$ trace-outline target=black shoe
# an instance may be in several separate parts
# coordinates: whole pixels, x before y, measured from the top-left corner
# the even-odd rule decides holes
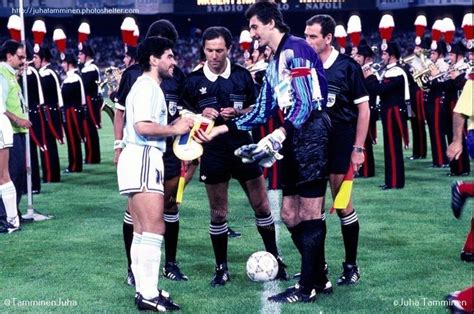
[[[136,306],[137,306],[140,301],[142,298],[141,294],[137,292],[135,292],[134,298],[134,302]]]
[[[188,281],[189,279],[187,276],[182,273],[177,263],[173,262],[166,262],[164,267],[163,268],[163,276],[168,279],[175,281]]]
[[[226,281],[230,281],[230,275],[228,271],[227,265],[228,264],[224,263],[216,266],[216,270],[213,278],[210,284],[211,284],[212,287],[223,286],[228,282]]]
[[[460,259],[463,261],[468,262],[474,262],[474,253],[471,253],[462,251],[460,255]]]
[[[354,264],[350,264],[343,262],[343,272],[339,279],[337,280],[337,284],[338,286],[345,285],[350,285],[358,283],[360,279],[360,274],[358,268],[358,266]]]
[[[267,299],[272,302],[281,303],[310,303],[316,301],[316,293],[315,289],[312,289],[309,294],[305,294],[302,290],[300,285],[296,284],[295,286],[290,287],[283,292],[272,296]]]
[[[135,279],[132,271],[129,268],[126,280],[127,285],[134,287],[135,287]]]
[[[277,259],[278,265],[278,272],[275,278],[275,280],[282,280],[286,281],[289,280],[289,276],[286,270],[287,266],[283,261],[281,257],[279,256],[275,259]]]
[[[229,227],[228,228],[228,237],[231,238],[239,238],[243,235],[239,232],[237,232],[233,230]]]
[[[146,299],[141,296],[138,297],[137,302],[137,306],[139,310],[147,310],[159,312],[174,311],[180,309],[180,306],[173,302],[173,300],[169,297],[169,293],[161,289],[158,296],[151,299]]]
[[[331,281],[328,280],[324,285],[318,286],[320,285],[315,285],[315,289],[318,294],[329,294],[333,293],[333,289]]]
[[[383,190],[388,190],[392,189],[392,187],[387,185],[384,185],[380,186],[380,189]]]
[[[412,156],[406,158],[409,160],[416,160],[422,158],[419,156],[412,155]]]
[[[457,181],[453,183],[452,184],[451,206],[453,213],[453,215],[457,218],[459,218],[461,214],[464,205],[467,198],[463,196],[459,189],[459,185],[463,182],[461,181]]]
[[[456,291],[451,293],[445,297],[446,302],[446,306],[450,311],[450,313],[455,314],[463,314],[472,313],[464,310],[462,302],[458,299],[458,295],[461,291]]]

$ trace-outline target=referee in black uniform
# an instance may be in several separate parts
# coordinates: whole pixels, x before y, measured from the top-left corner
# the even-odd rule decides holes
[[[279,265],[278,279],[287,279],[287,275],[277,249],[274,224],[270,209],[263,176],[259,165],[254,163],[250,164],[245,164],[234,155],[234,151],[243,145],[252,143],[249,132],[240,131],[233,134],[229,133],[221,136],[209,143],[204,144],[204,153],[201,158],[200,181],[205,183],[211,211],[211,219],[209,230],[216,261],[216,273],[210,284],[214,287],[224,285],[230,280],[227,263],[228,227],[227,223],[228,203],[228,187],[230,178],[237,179],[244,190],[255,213],[257,229],[262,237],[266,250],[277,258]],[[203,33],[203,48],[206,58],[206,62],[202,68],[190,74],[186,80],[182,101],[185,107],[215,120],[215,126],[222,125],[226,121],[240,115],[248,109],[256,100],[254,83],[249,71],[240,66],[232,63],[228,58],[232,40],[232,36],[229,30],[223,27],[210,27]]]
[[[349,168],[353,167],[356,172],[364,162],[364,143],[366,138],[370,114],[368,105],[369,97],[364,84],[364,79],[361,68],[353,59],[338,52],[331,44],[333,40],[336,23],[330,15],[315,15],[306,22],[305,36],[307,41],[320,57],[324,67],[328,84],[328,99],[327,106],[329,115],[333,124],[333,128],[329,140],[329,180],[332,194],[334,199]],[[347,285],[357,283],[360,277],[356,262],[359,231],[359,224],[357,215],[351,200],[347,208],[338,212],[341,222],[341,227],[347,259],[343,263],[343,273],[337,281],[337,285]]]

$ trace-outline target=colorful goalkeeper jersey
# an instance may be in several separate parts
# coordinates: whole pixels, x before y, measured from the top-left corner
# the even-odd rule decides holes
[[[235,119],[228,125],[230,129],[250,130],[266,122],[278,106],[284,111],[285,115],[284,129],[295,128],[299,129],[308,120],[313,110],[321,110],[326,107],[328,89],[322,62],[318,56],[305,40],[291,35],[285,34],[272,60],[269,64],[260,93],[253,108],[249,113]]]

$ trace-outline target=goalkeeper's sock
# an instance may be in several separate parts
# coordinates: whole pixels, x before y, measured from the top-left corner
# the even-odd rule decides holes
[[[228,228],[227,221],[223,222],[224,223],[219,223],[211,222],[209,227],[209,231],[212,243],[216,261],[216,265],[221,265],[219,264],[227,263],[227,258],[228,236]]]
[[[176,262],[176,256],[178,239],[179,231],[179,213],[174,214],[164,214],[165,227],[166,227],[164,236],[165,246],[165,258],[166,262]]]
[[[264,214],[260,215],[256,214],[256,223],[258,231],[261,236],[265,246],[265,250],[269,252],[276,257],[279,255],[277,246],[276,241],[275,226],[273,218],[271,213],[267,213],[269,214]]]
[[[136,292],[140,293],[140,282],[141,284],[140,277],[140,261],[139,254],[142,236],[141,234],[134,232],[133,233],[133,240],[131,244],[130,252],[131,258],[131,264],[130,266],[132,270],[134,276],[135,282],[135,286]]]
[[[163,240],[163,236],[158,234],[153,233],[143,232],[142,234],[142,238],[139,249],[139,258],[140,292],[144,299],[150,299],[159,296],[157,285],[158,286],[159,273],[161,256],[161,245]]]
[[[341,223],[341,229],[344,243],[346,258],[346,263],[356,265],[357,252],[358,246],[359,230],[359,226],[358,217],[356,213],[355,209],[351,213],[346,216],[340,217]]]
[[[463,248],[463,252],[470,253],[474,253],[474,218],[471,218],[471,228],[467,236],[466,241]]]
[[[127,209],[124,214],[123,225],[122,232],[123,230],[123,239],[127,258],[128,270],[131,270],[131,266],[132,262],[131,255],[130,250],[131,252],[131,247],[134,234],[133,231],[133,221],[131,216]]]
[[[316,271],[315,276],[315,284],[319,286],[324,286],[328,281],[328,280],[325,269],[325,243],[327,231],[327,228],[325,218],[325,214],[323,211],[322,216],[321,223],[322,241],[319,250],[317,254],[315,266]]]
[[[304,221],[300,223],[302,231],[301,242],[302,255],[301,262],[301,276],[299,282],[303,288],[303,292],[306,293],[310,292],[316,282],[315,281],[316,275],[323,270],[321,269],[317,269],[315,265],[321,266],[319,254],[324,237],[323,232],[323,224],[321,219],[316,219],[312,220]]]
[[[302,229],[301,223],[297,225],[292,227],[287,227],[287,228],[291,235],[293,241],[301,256],[302,254],[302,245],[301,241]]]

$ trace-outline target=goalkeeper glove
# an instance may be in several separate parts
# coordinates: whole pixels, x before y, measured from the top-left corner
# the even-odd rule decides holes
[[[244,145],[235,151],[235,155],[241,158],[244,163],[248,163],[256,161],[262,166],[268,168],[272,166],[276,160],[282,159],[284,157],[278,152],[282,147],[282,143],[286,137],[284,133],[278,129],[261,139],[257,144]]]

